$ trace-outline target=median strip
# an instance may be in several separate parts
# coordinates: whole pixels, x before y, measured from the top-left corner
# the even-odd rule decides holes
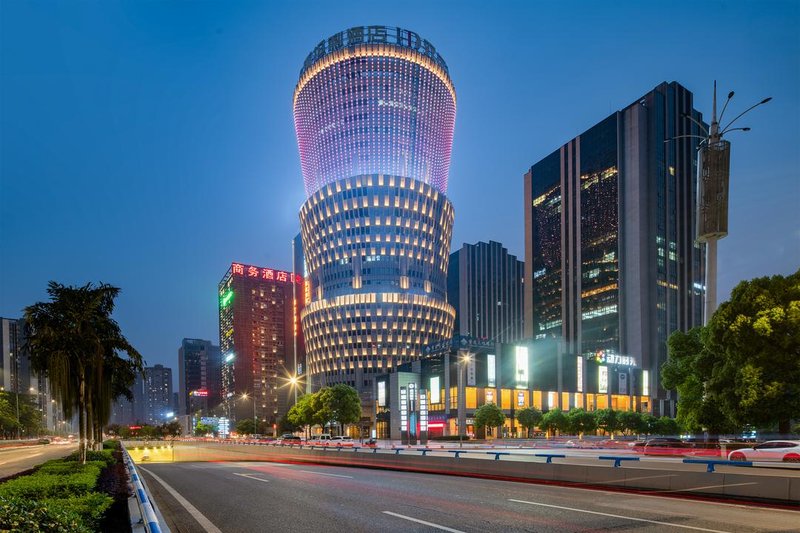
[[[454,533],[466,533],[462,531],[430,522],[418,519],[389,511],[383,511],[383,513],[389,515],[406,520],[424,525],[445,531],[448,531]]]
[[[672,523],[668,522],[645,519],[588,510],[535,502],[512,499],[508,501],[519,503],[558,509],[603,516],[647,523],[662,525],[679,528],[716,533],[730,533],[730,532],[705,528]]]

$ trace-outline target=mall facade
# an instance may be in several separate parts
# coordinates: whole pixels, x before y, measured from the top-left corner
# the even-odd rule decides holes
[[[507,418],[501,434],[513,437],[525,435],[515,418],[516,411],[531,406],[543,411],[554,409],[569,410],[575,407],[593,410],[608,408],[616,410],[647,410],[650,393],[647,372],[639,367],[634,359],[610,353],[601,353],[590,359],[568,356],[561,340],[545,339],[505,344],[456,335],[452,340],[426,347],[424,358],[399,366],[394,373],[379,376],[375,383],[377,437],[417,443],[421,438],[459,435],[459,427],[465,427],[464,435],[485,438],[484,429],[475,426],[474,415],[477,408],[492,402],[502,409]]]

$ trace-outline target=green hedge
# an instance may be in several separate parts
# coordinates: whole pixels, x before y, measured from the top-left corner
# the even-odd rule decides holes
[[[91,533],[92,529],[87,526],[79,515],[61,508],[50,507],[45,502],[0,496],[0,531],[11,531],[25,533]]]
[[[78,497],[55,499],[47,499],[42,501],[48,509],[56,510],[68,515],[76,515],[80,517],[85,525],[90,529],[97,530],[106,511],[113,504],[113,498],[105,494],[94,492],[89,493]]]
[[[116,463],[111,450],[101,452],[89,452],[87,464],[80,463],[76,453],[64,459],[47,461],[32,474],[12,479],[0,485],[0,531],[41,532],[84,532],[97,531],[105,513],[114,501],[110,496],[94,491],[102,470]]]
[[[87,465],[83,472],[68,474],[58,474],[36,473],[14,479],[0,485],[0,496],[26,498],[32,499],[63,498],[85,494],[93,490],[96,485],[100,472],[99,467]]]

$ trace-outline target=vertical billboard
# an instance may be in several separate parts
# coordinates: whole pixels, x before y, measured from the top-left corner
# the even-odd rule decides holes
[[[528,350],[527,346],[515,346],[515,387],[518,388],[527,389],[529,384],[528,369]]]
[[[493,354],[487,354],[487,387],[496,387],[496,356]]]
[[[598,366],[598,393],[608,393],[608,366]]]
[[[386,381],[377,381],[378,393],[378,406],[382,407],[386,407]]]
[[[430,392],[430,404],[437,404],[441,402],[441,393],[440,376],[434,376],[430,378],[430,386],[429,384]]]

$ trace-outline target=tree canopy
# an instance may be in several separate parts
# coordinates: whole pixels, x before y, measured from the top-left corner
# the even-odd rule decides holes
[[[582,408],[573,408],[567,413],[567,417],[569,425],[569,429],[573,432],[578,434],[582,438],[585,433],[594,431],[597,427],[597,420],[595,414],[592,412],[588,412]]]
[[[557,431],[561,432],[569,430],[569,421],[566,415],[560,409],[552,409],[543,414],[540,427],[547,431],[549,435]]]
[[[539,425],[542,419],[542,412],[538,409],[534,407],[527,407],[517,411],[516,416],[518,422],[523,428],[527,429],[528,437],[529,437],[532,430],[538,425]]]
[[[673,333],[669,340],[669,359],[661,370],[665,386],[679,390],[679,420],[691,430],[704,428],[710,431],[731,431],[750,424],[764,429],[776,427],[781,434],[789,434],[791,419],[800,417],[800,270],[788,276],[763,277],[741,282],[733,289],[730,300],[720,305],[706,327],[685,334]]]
[[[488,403],[479,407],[475,412],[475,424],[480,427],[499,427],[503,425],[506,417],[500,408],[495,403]]]

